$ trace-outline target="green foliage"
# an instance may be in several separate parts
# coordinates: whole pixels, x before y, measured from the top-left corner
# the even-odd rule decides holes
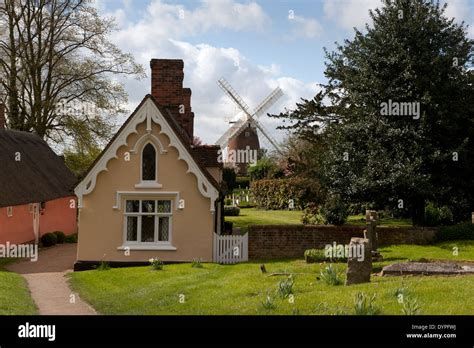
[[[348,211],[347,206],[339,195],[331,195],[326,201],[321,208],[321,214],[324,218],[327,223],[337,225],[343,225],[349,215]]]
[[[279,296],[283,299],[288,298],[293,292],[294,278],[290,275],[288,278],[280,280],[278,284],[278,288],[277,289]]]
[[[256,162],[256,163],[249,166],[248,169],[249,176],[251,181],[258,180],[279,178],[283,176],[283,172],[274,159],[269,157],[263,157]]]
[[[324,249],[309,249],[304,251],[304,256],[306,263],[313,263],[322,262],[326,260]]]
[[[379,10],[371,12],[372,22],[364,31],[356,30],[354,36],[337,45],[335,51],[326,53],[326,75],[328,82],[314,98],[299,103],[294,111],[282,113],[274,117],[291,120],[284,129],[291,129],[297,135],[314,144],[323,142],[325,150],[322,154],[320,173],[329,190],[340,193],[351,202],[374,202],[376,206],[397,209],[398,199],[403,198],[405,208],[417,226],[423,223],[425,202],[431,200],[440,206],[447,205],[454,212],[454,221],[460,221],[474,204],[474,161],[471,156],[474,152],[474,98],[473,41],[467,36],[466,24],[458,24],[447,16],[444,6],[436,1],[385,0]],[[390,101],[419,103],[419,117],[382,115],[382,104]],[[399,12],[403,13],[403,20],[399,19]]]
[[[61,244],[65,243],[66,238],[66,234],[65,236],[64,232],[60,231],[54,231],[56,232],[52,232],[56,235],[57,239],[57,244]]]
[[[320,271],[320,280],[321,280],[328,285],[332,285],[335,286],[343,284],[342,272],[335,267],[331,264],[330,264]]]
[[[417,299],[409,297],[405,297],[402,303],[402,310],[403,314],[408,315],[420,315],[421,313],[421,307],[417,300]]]
[[[474,224],[470,223],[462,223],[464,224],[459,224],[451,226],[444,226],[439,228],[436,234],[436,240],[439,241],[462,240],[474,240]]]
[[[223,181],[225,184],[225,189],[227,194],[230,194],[237,186],[236,177],[236,173],[234,169],[229,167],[224,167],[222,173],[222,177]]]
[[[191,267],[194,268],[203,268],[203,266],[201,260],[201,259],[196,258],[192,260],[192,262]]]
[[[56,245],[58,241],[58,237],[53,233],[45,233],[41,238],[41,243],[44,247],[48,247]]]
[[[438,207],[432,202],[429,202],[425,209],[425,226],[451,225],[454,221],[453,214],[450,208],[446,206]]]
[[[240,214],[240,208],[236,206],[224,206],[224,216],[239,216]]]
[[[309,202],[321,202],[324,198],[324,194],[322,188],[318,183],[308,179],[298,178],[288,178],[286,179],[279,179],[261,180],[253,181],[251,184],[250,190],[255,202],[257,208],[269,210],[279,210],[288,209],[290,199],[293,200],[295,209],[302,209]]]
[[[267,293],[265,299],[261,303],[264,309],[267,310],[273,310],[277,307],[273,298],[269,291]]]
[[[111,267],[110,266],[109,262],[102,260],[101,260],[99,265],[96,269],[99,271],[105,271],[110,270]]]
[[[162,270],[164,265],[162,261],[158,257],[156,258],[152,258],[149,260],[150,264],[151,265],[153,270]]]
[[[77,233],[72,235],[67,235],[65,239],[65,243],[77,243],[78,237]]]
[[[305,225],[312,225],[325,224],[326,222],[325,218],[323,216],[320,211],[319,205],[311,202],[306,205],[301,218],[301,222]]]
[[[66,165],[72,173],[76,174],[76,177],[81,178],[99,155],[101,153],[101,149],[94,145],[92,145],[85,148],[66,149],[64,152],[64,160]]]
[[[357,315],[377,315],[381,313],[381,308],[375,304],[376,294],[374,294],[369,298],[364,292],[358,292],[355,297],[354,304],[354,313]]]
[[[250,187],[250,178],[247,176],[240,176],[236,178],[236,187],[239,188],[246,188]]]

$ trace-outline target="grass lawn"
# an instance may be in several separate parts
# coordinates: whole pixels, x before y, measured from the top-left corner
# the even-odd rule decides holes
[[[19,275],[15,273],[6,271],[3,267],[14,260],[8,259],[0,259],[0,315],[30,315],[37,314],[37,309],[31,297],[25,280]]]
[[[369,295],[376,294],[375,303],[380,306],[382,314],[402,314],[402,305],[397,301],[396,290],[404,287],[405,294],[417,300],[421,308],[421,314],[473,314],[474,300],[472,293],[474,286],[474,275],[466,276],[429,276],[387,277],[373,276],[371,283],[349,286],[330,286],[317,279],[323,264],[307,264],[302,260],[265,261],[267,272],[295,272],[294,295],[294,303],[279,297],[276,291],[279,281],[286,278],[281,276],[268,276],[260,271],[260,262],[253,262],[231,265],[203,264],[204,268],[192,268],[190,264],[165,265],[162,271],[155,271],[148,267],[113,269],[106,271],[95,270],[70,274],[70,281],[73,288],[101,314],[171,314],[182,315],[213,314],[238,314],[261,315],[286,314],[353,314],[354,298],[357,292],[363,292]],[[474,260],[474,241],[441,243],[435,246],[423,246],[405,245],[385,247],[380,250],[385,258],[384,262],[375,264],[374,268],[379,269],[385,264],[411,259],[430,258],[441,259]],[[274,300],[275,309],[267,309],[262,305],[268,295]],[[345,271],[345,264],[335,264],[341,272]],[[453,246],[458,247],[459,256],[453,255]]]
[[[301,219],[302,211],[292,210],[259,210],[255,208],[242,208],[239,216],[226,216],[224,220],[234,222],[234,227],[240,227],[244,232],[249,225],[268,225],[301,224]],[[411,220],[407,219],[381,219],[380,226],[411,226]],[[360,215],[349,216],[347,223],[354,225],[365,225],[365,216]]]

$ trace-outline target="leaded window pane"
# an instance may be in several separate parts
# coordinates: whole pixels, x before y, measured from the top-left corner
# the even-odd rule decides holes
[[[128,216],[127,219],[127,241],[137,241],[138,222],[138,218],[134,216]]]
[[[169,241],[169,217],[160,217],[159,220],[159,229],[158,240],[161,241]]]
[[[155,149],[152,144],[147,144],[144,148],[142,154],[142,180],[147,181],[156,181],[156,153]]]
[[[148,216],[142,216],[142,223],[141,238],[141,242],[154,242],[155,230],[155,217],[152,215]]]
[[[158,213],[171,213],[171,201],[167,200],[159,200],[158,203]]]
[[[155,211],[155,201],[149,200],[146,200],[142,201],[142,212],[145,213],[154,213]]]
[[[139,201],[137,200],[127,200],[126,203],[126,212],[139,212]]]

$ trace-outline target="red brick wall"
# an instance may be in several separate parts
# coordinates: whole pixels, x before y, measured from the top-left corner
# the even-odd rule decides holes
[[[302,258],[305,250],[315,248],[323,248],[327,244],[331,244],[335,242],[338,244],[349,244],[351,237],[363,237],[363,230],[367,228],[363,226],[314,226],[292,225],[259,225],[249,227],[249,259]],[[377,227],[376,231],[378,236],[379,245],[402,244],[427,244],[433,240],[436,230],[434,229],[419,229],[408,227],[404,228],[398,227]]]

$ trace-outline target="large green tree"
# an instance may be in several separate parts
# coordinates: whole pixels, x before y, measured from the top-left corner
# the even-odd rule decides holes
[[[467,37],[467,28],[463,23],[457,24],[445,16],[445,7],[436,2],[424,0],[385,0],[382,7],[370,13],[373,22],[362,31],[356,30],[352,40],[346,40],[333,52],[326,51],[326,76],[328,80],[321,93],[311,100],[303,100],[295,110],[274,116],[291,120],[290,125],[283,127],[310,141],[324,139],[325,151],[320,154],[323,163],[322,170],[327,186],[334,192],[356,202],[373,202],[378,205],[409,210],[415,224],[423,224],[425,202],[430,200],[453,207],[460,219],[473,207],[474,187],[474,78],[473,64],[474,42]],[[394,107],[403,105],[406,109],[403,117]],[[392,106],[387,113],[387,104]]]
[[[55,143],[84,141],[84,137],[77,139],[77,134],[91,133],[91,146],[97,146],[96,142],[108,140],[113,128],[115,118],[123,112],[127,97],[122,83],[116,78],[120,75],[144,76],[144,69],[135,62],[132,56],[123,52],[110,41],[110,34],[115,28],[113,18],[100,17],[90,0],[0,0],[0,87],[1,99],[6,102],[8,113],[8,124],[10,128],[37,133],[38,135]]]

